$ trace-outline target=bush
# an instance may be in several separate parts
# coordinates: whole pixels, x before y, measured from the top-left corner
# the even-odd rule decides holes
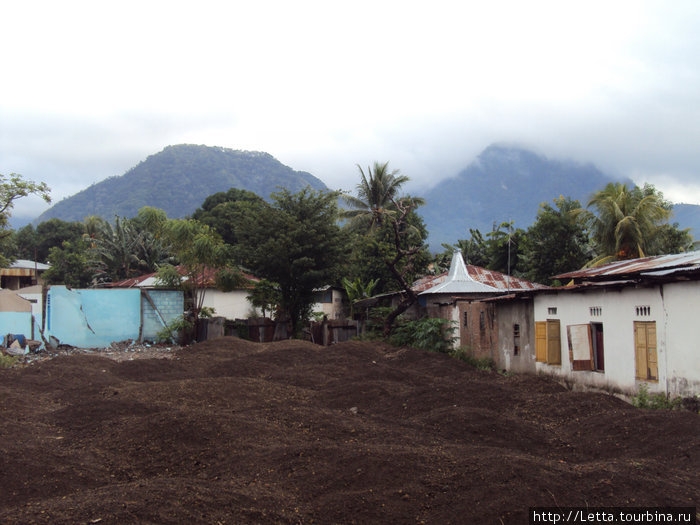
[[[171,341],[176,342],[182,333],[191,333],[194,325],[192,321],[181,316],[172,321],[157,334],[157,338],[159,342]]]
[[[496,366],[495,362],[490,358],[485,357],[483,358],[475,358],[467,353],[467,348],[463,347],[459,347],[459,348],[450,352],[450,355],[455,358],[463,361],[480,370],[495,370]]]
[[[641,385],[637,394],[632,399],[632,403],[635,407],[649,409],[661,409],[672,410],[680,408],[682,402],[681,398],[669,398],[666,394],[662,393],[649,394],[647,385]]]
[[[0,354],[0,368],[9,368],[15,365],[19,358],[20,357],[14,356],[9,356],[2,354]]]
[[[449,353],[452,349],[454,341],[453,333],[455,329],[453,321],[439,318],[424,318],[413,321],[400,321],[395,328],[389,342],[397,346],[409,346],[426,350],[444,353]]]

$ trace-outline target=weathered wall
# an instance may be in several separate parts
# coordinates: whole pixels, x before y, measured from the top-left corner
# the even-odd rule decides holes
[[[498,337],[495,321],[495,308],[493,303],[458,301],[457,308],[459,315],[458,323],[459,329],[459,345],[465,348],[468,354],[476,358],[489,358],[497,362],[499,358],[497,349]]]
[[[536,367],[534,317],[532,308],[533,302],[530,300],[499,301],[494,303],[496,308],[496,320],[498,336],[497,345],[498,349],[496,363],[499,368],[521,373],[535,373]],[[514,327],[515,323],[519,326],[520,334],[518,344],[519,348],[516,356],[515,349],[516,344]]]
[[[174,290],[144,290],[141,300],[142,316],[143,322],[142,335],[142,339],[147,340],[156,340],[158,333],[162,331],[164,327],[163,322],[167,325],[182,315],[184,311],[184,297],[182,291]],[[150,297],[158,311],[157,313],[147,298]]]
[[[31,312],[0,312],[0,343],[3,337],[8,334],[22,334],[29,340],[32,336],[32,316]]]
[[[652,286],[596,290],[576,293],[572,292],[547,293],[536,296],[534,304],[535,320],[561,319],[561,366],[537,362],[538,371],[569,377],[580,383],[601,387],[614,386],[631,393],[636,392],[643,383],[651,391],[665,392],[674,395],[690,395],[700,392],[700,362],[698,344],[700,340],[700,324],[697,320],[697,312],[700,307],[700,282],[691,281]],[[592,322],[603,323],[605,371],[573,371],[569,357],[566,326],[577,324],[586,324]],[[657,346],[658,380],[636,380],[634,329],[634,321],[652,321],[656,322]],[[639,314],[639,306],[648,307],[648,313]],[[550,313],[548,308],[557,308],[556,314]],[[594,307],[598,309],[595,314],[590,310]]]
[[[207,289],[204,298],[203,305],[215,309],[215,316],[220,316],[231,320],[248,318],[253,308],[247,298],[249,291],[245,290],[236,290],[229,292],[224,292],[213,289]],[[258,311],[258,316],[263,314]]]
[[[64,286],[53,286],[48,290],[47,307],[47,334],[57,338],[61,343],[83,348],[107,347],[112,342],[138,338],[141,324],[141,290],[135,289],[68,289]]]
[[[700,309],[700,281],[664,284],[662,288],[665,322],[667,326],[664,331],[666,335],[666,360],[665,367],[667,376],[668,390],[671,394],[687,396],[700,393],[700,323],[698,319],[698,313]]]

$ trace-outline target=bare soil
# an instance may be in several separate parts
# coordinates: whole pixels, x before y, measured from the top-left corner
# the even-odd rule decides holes
[[[475,369],[449,356],[364,342],[349,342],[326,348],[299,341],[257,344],[229,337],[167,352],[169,359],[114,359],[107,355],[67,355],[0,372],[0,523],[120,523],[309,523],[527,523],[529,506],[695,506],[700,492],[700,417],[692,412],[639,410],[608,394],[570,392],[550,379],[531,376],[505,376]]]

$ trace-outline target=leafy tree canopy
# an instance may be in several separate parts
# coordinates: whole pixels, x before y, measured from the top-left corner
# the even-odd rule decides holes
[[[337,223],[338,217],[337,201],[339,193],[306,189],[293,194],[286,190],[273,194],[272,205],[258,206],[251,202],[246,203],[238,210],[236,220],[236,231],[239,241],[236,247],[236,252],[242,263],[258,276],[279,284],[279,306],[291,321],[294,335],[299,336],[303,320],[307,318],[314,303],[314,289],[339,281],[339,267],[343,260],[347,244],[346,238]]]

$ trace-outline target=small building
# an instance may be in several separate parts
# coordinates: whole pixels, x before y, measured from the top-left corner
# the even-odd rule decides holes
[[[313,312],[320,312],[329,320],[339,320],[345,318],[345,310],[343,304],[343,298],[345,294],[344,290],[338,287],[329,285],[314,291],[315,304],[311,307]]]
[[[0,288],[4,289],[17,290],[34,285],[41,284],[41,275],[50,268],[50,265],[28,260],[16,260],[8,266],[10,267],[0,269]]]
[[[700,326],[697,313],[700,309],[700,251],[682,254],[658,256],[617,262],[608,265],[558,275],[556,279],[572,281],[570,285],[538,292],[534,296],[536,371],[568,379],[575,383],[609,389],[613,388],[632,393],[644,385],[652,392],[660,392],[675,396],[691,396],[700,393]]]

